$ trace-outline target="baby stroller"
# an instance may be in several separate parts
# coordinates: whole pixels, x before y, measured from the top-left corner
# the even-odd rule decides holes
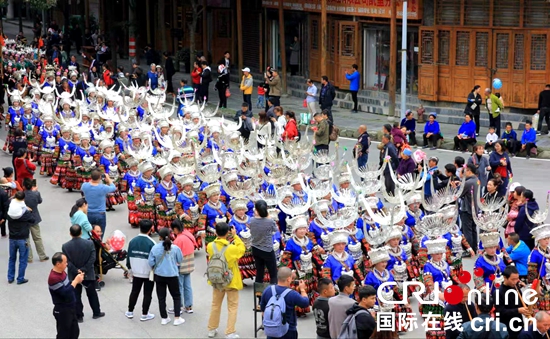
[[[104,287],[105,283],[103,280],[103,275],[107,273],[111,269],[115,268],[119,268],[123,270],[123,274],[125,278],[128,278],[128,270],[121,262],[126,259],[128,253],[124,250],[110,252],[108,248],[102,241],[100,237],[94,231],[90,231],[92,241],[93,241],[96,251],[97,258],[94,265],[96,276],[97,282],[96,287]]]

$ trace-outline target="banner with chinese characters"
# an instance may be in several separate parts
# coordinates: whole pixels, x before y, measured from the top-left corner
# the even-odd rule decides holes
[[[348,15],[387,18],[391,17],[391,0],[327,0],[327,13],[336,14],[344,14]],[[283,0],[283,8],[289,10],[313,12],[321,12],[321,0]],[[422,0],[408,0],[408,19],[417,20],[421,19],[421,6]],[[280,0],[262,0],[263,7],[270,8],[278,8]],[[397,17],[402,19],[403,5],[403,0],[397,0]]]

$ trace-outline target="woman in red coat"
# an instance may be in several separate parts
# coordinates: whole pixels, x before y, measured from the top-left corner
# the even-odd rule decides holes
[[[193,88],[197,90],[198,90],[199,86],[200,88],[201,78],[202,69],[199,65],[197,61],[195,61],[192,73],[191,72]]]
[[[295,113],[291,111],[286,111],[285,114],[285,118],[287,121],[285,128],[285,129],[282,135],[283,141],[291,140],[295,140],[293,139],[298,136],[297,122],[296,121],[295,117]]]
[[[36,169],[36,165],[31,162],[31,161],[27,159],[27,149],[19,149],[17,152],[15,161],[14,162],[15,166],[15,170],[17,181],[20,186],[23,186],[23,182],[25,178],[34,179],[34,172]]]
[[[114,84],[114,80],[111,78],[112,74],[112,73],[109,68],[109,65],[105,64],[103,64],[103,68],[104,72],[103,75],[103,79],[107,87],[109,87],[113,85]]]

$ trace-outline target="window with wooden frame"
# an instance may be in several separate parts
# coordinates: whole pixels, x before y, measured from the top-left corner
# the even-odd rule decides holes
[[[547,34],[531,34],[531,49],[530,54],[531,58],[530,69],[534,71],[542,71],[546,70],[546,63],[547,41]]]
[[[421,64],[432,65],[434,62],[434,39],[435,33],[432,31],[425,30],[421,32],[421,54],[420,58]]]
[[[476,32],[476,36],[475,63],[475,67],[488,67],[489,43],[489,32]]]
[[[523,70],[524,68],[524,57],[525,45],[524,38],[525,38],[523,33],[516,33],[514,36],[514,67],[513,65],[514,70]]]
[[[437,0],[436,7],[436,14],[437,25],[448,26],[456,26],[460,25],[461,13],[461,2],[456,0],[451,1],[445,0]]]
[[[456,60],[455,62],[456,66],[469,66],[470,42],[470,31],[456,31]]]
[[[342,56],[346,56],[353,57],[355,54],[355,26],[351,25],[343,25],[341,29],[342,29],[342,38],[341,42],[342,44],[341,49],[342,47],[341,54]]]
[[[493,25],[499,27],[519,27],[519,23],[520,19],[518,13],[520,13],[520,1],[516,0],[498,0],[494,1],[493,10]]]
[[[495,48],[496,52],[496,69],[509,69],[509,53],[510,33],[496,33],[496,44]]]
[[[319,48],[319,21],[314,19],[314,20],[311,21],[311,28],[312,32],[311,39],[311,48],[314,50],[318,50]]]
[[[485,27],[489,26],[490,6],[490,0],[464,0],[464,26],[481,26]]]
[[[536,28],[534,27],[546,28],[550,26],[550,2],[543,0],[524,0],[524,26],[528,28]]]
[[[450,49],[451,39],[450,35],[451,32],[447,30],[440,30],[439,33],[439,42],[438,47],[439,51],[438,60],[438,64],[441,65],[448,66],[450,63]]]

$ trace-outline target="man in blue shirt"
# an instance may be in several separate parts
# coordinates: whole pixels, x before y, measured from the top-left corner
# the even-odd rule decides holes
[[[522,241],[517,233],[513,232],[508,235],[507,242],[509,246],[506,248],[506,252],[507,252],[514,263],[519,273],[520,279],[524,280],[527,278],[528,268],[528,261],[530,253],[531,252],[528,246]]]
[[[101,183],[102,174],[98,169],[91,172],[91,181],[82,185],[81,190],[88,204],[88,212],[87,214],[90,224],[95,225],[99,225],[101,228],[103,233],[102,238],[105,233],[106,225],[106,194],[113,193],[116,189],[111,179],[108,175],[103,176],[106,184]]]
[[[289,324],[289,328],[286,334],[279,339],[298,339],[297,324],[297,319],[295,307],[299,307],[304,308],[309,306],[309,299],[306,290],[306,285],[304,281],[300,279],[299,286],[300,294],[293,290],[284,297],[286,306],[285,320]],[[275,287],[276,292],[279,296],[286,290],[290,288],[290,285],[294,278],[292,270],[287,267],[280,267],[277,274],[278,283]],[[267,288],[262,295],[260,304],[262,313],[265,311],[267,304],[272,295],[272,288]],[[267,339],[277,339],[275,338],[267,337]]]
[[[416,124],[416,119],[414,119],[414,116],[412,111],[407,109],[406,113],[406,117],[405,118],[401,120],[400,127],[404,127],[406,128],[406,132],[405,133],[408,137],[409,138],[408,142],[411,147],[416,146],[417,146],[416,135],[415,136]]]
[[[526,150],[526,159],[530,159],[531,151],[533,148],[537,148],[536,144],[536,133],[534,129],[532,129],[532,121],[528,119],[525,123],[525,127],[521,140],[521,145],[522,143],[521,150]]]
[[[463,152],[467,150],[468,145],[476,145],[476,126],[472,119],[471,115],[467,114],[464,117],[465,121],[462,124],[458,131],[457,135],[454,139],[454,146],[455,150],[459,149]]]
[[[347,70],[345,74],[347,80],[350,81],[350,90],[354,104],[354,107],[351,112],[353,113],[357,113],[358,111],[358,99],[357,97],[358,91],[360,87],[360,73],[358,72],[358,68],[357,64],[353,64],[352,67],[352,71],[350,74]]]

